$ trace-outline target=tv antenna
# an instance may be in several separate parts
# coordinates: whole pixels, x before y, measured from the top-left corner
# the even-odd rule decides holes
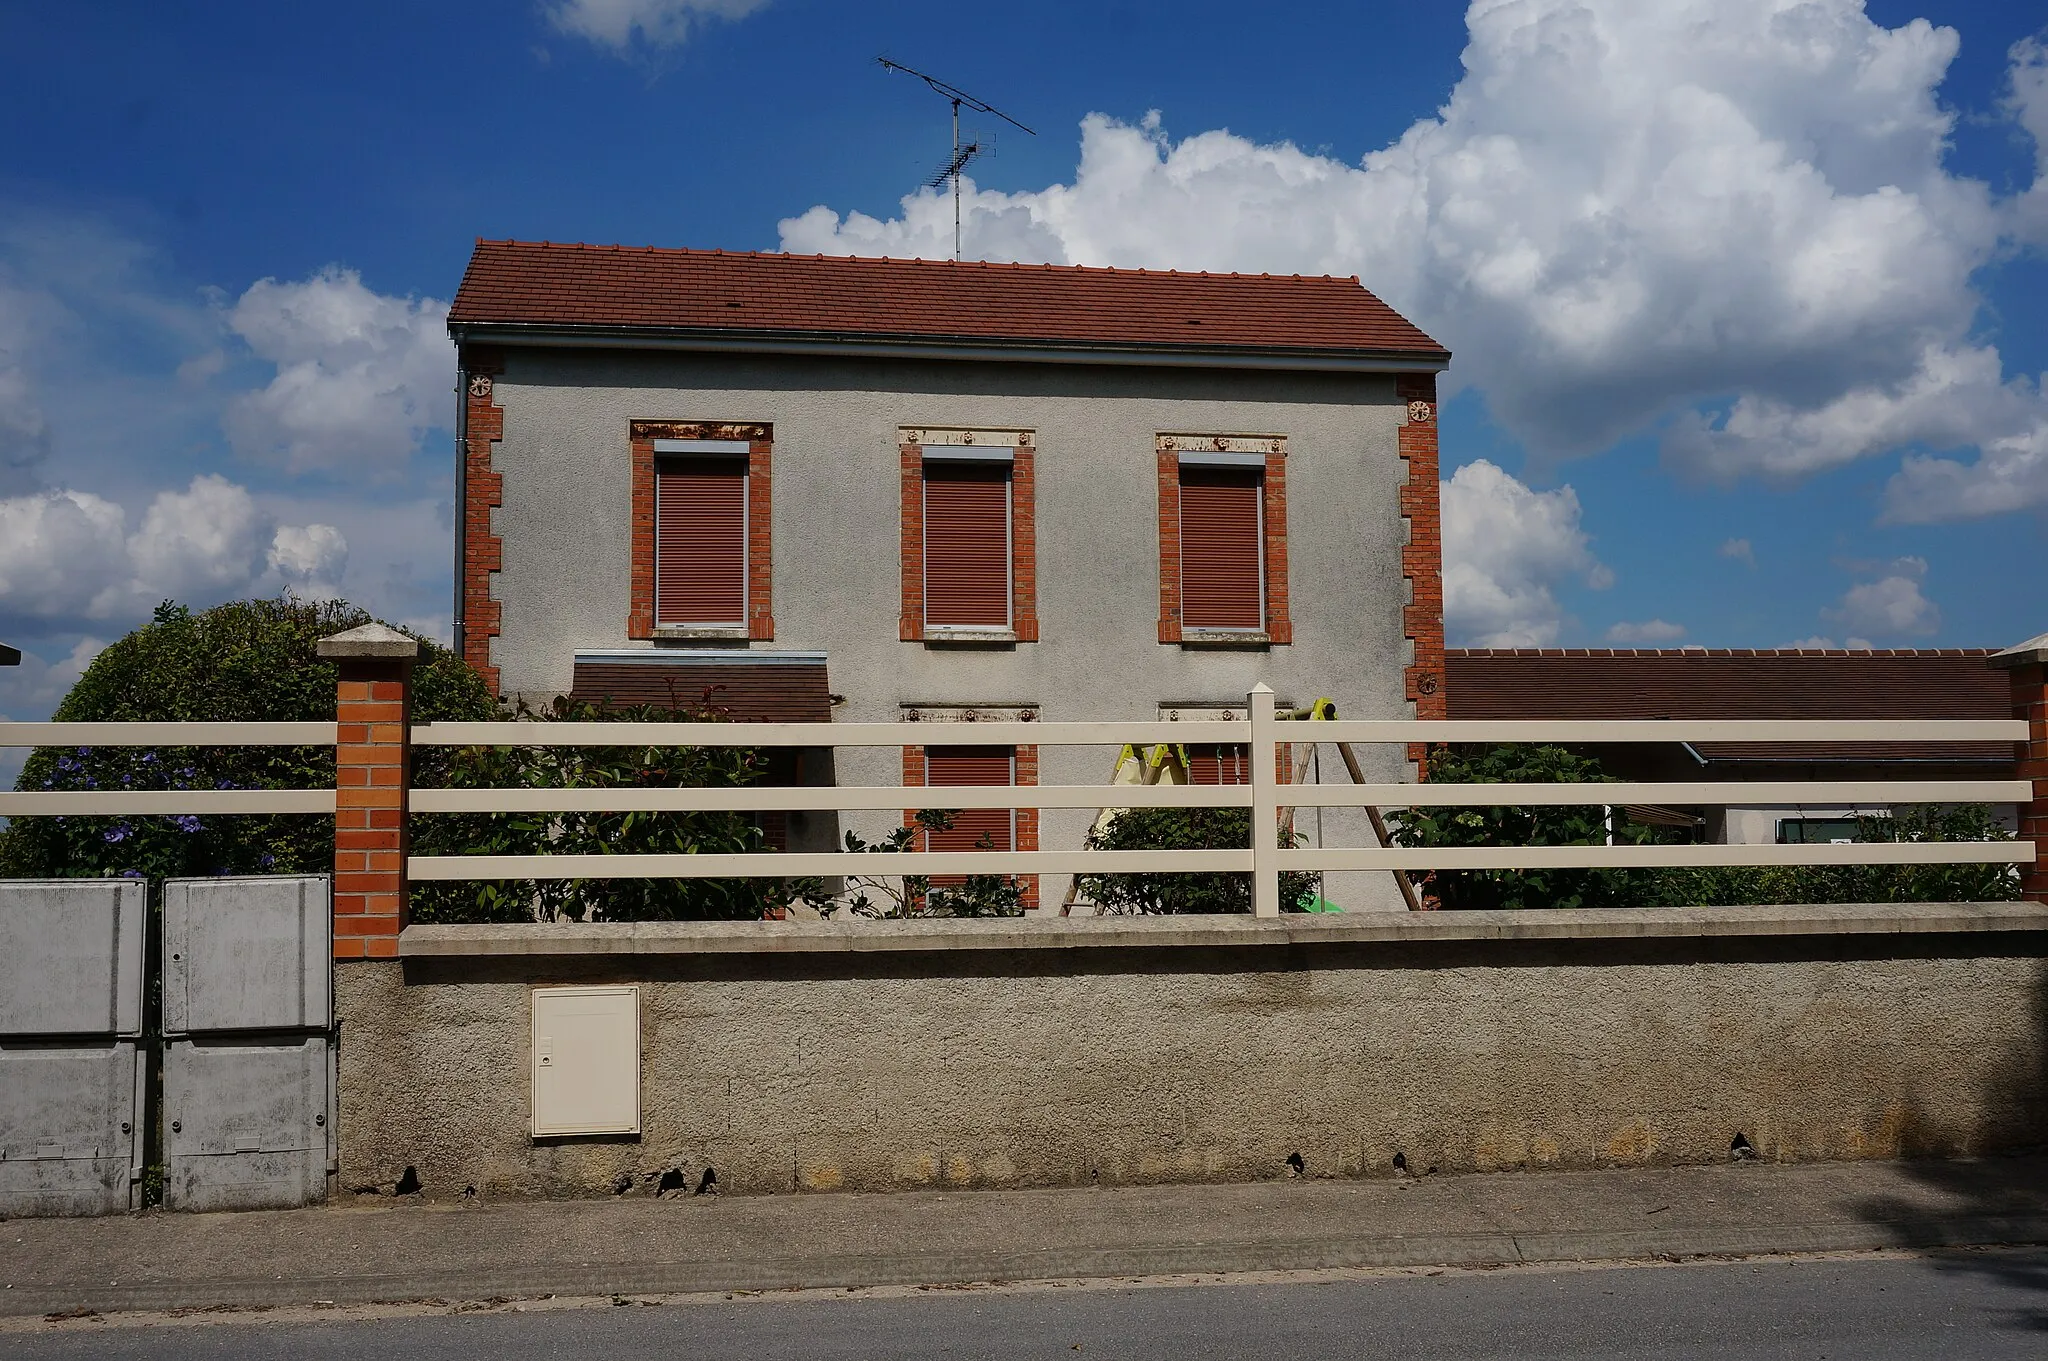
[[[980,139],[974,140],[963,146],[960,139],[960,110],[964,106],[975,112],[991,114],[1034,136],[1034,131],[990,104],[942,80],[884,57],[878,57],[877,62],[886,70],[907,74],[922,80],[933,90],[950,101],[952,116],[952,154],[948,164],[926,181],[926,187],[936,189],[950,180],[953,192],[955,261],[961,259],[961,172],[971,159],[986,149]]]

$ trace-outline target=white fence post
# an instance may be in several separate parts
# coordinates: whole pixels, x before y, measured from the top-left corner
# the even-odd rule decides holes
[[[1279,917],[1281,909],[1277,852],[1278,792],[1275,770],[1277,737],[1273,690],[1262,682],[1247,694],[1251,731],[1249,758],[1252,799],[1250,835],[1253,866],[1253,907],[1255,917]]]

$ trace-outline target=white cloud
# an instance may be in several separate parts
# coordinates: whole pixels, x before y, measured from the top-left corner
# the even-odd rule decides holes
[[[2036,177],[2032,188],[2015,203],[2016,234],[2037,244],[2048,244],[2048,41],[2037,37],[2022,40],[2009,50],[2011,89],[2007,110],[2035,143]]]
[[[1758,566],[1751,541],[1745,538],[1730,538],[1722,543],[1718,551],[1721,556],[1740,561],[1752,568]]]
[[[1967,448],[2048,424],[2030,385],[2015,386],[1996,419],[1959,410],[2001,386],[1997,352],[1966,342],[1979,303],[1969,281],[2012,231],[2009,202],[1943,166],[1953,118],[1936,97],[1959,36],[1920,19],[1890,30],[1871,22],[1857,0],[1475,0],[1463,77],[1440,112],[1355,165],[1214,130],[1173,142],[1156,114],[1136,126],[1091,114],[1073,182],[1013,195],[976,189],[965,200],[967,250],[978,258],[1162,267],[1354,274],[1455,349],[1457,379],[1482,388],[1494,417],[1543,458],[1591,452],[1705,401],[1731,404],[1725,422],[1682,421],[1673,434],[1673,462],[1730,477],[1756,471],[1792,476],[1913,441]],[[818,207],[781,225],[788,250],[944,257],[951,247],[951,202],[923,190],[890,221]],[[1950,498],[1961,515],[2048,495],[2034,480],[2009,477],[2010,495]],[[2027,127],[2048,117],[2038,56],[2016,69]],[[1973,463],[1962,480],[1996,474]]]
[[[229,325],[259,357],[276,365],[276,375],[264,389],[238,397],[229,405],[224,422],[236,451],[245,457],[279,463],[292,470],[329,469],[389,474],[403,470],[427,430],[450,424],[454,410],[455,355],[446,331],[447,304],[436,300],[389,297],[365,288],[355,271],[330,267],[304,281],[287,283],[265,278],[250,287],[226,316]]]
[[[559,0],[542,8],[549,22],[562,31],[623,52],[632,51],[638,43],[649,48],[670,47],[681,45],[697,25],[708,19],[736,20],[763,8],[770,0]]]
[[[78,640],[66,656],[53,663],[24,650],[19,667],[0,669],[0,721],[40,721],[49,714],[80,677],[87,666],[108,645],[104,639],[85,637]]]
[[[257,506],[246,489],[216,475],[197,475],[183,491],[161,491],[141,514],[138,529],[130,533],[125,508],[104,498],[75,490],[50,490],[0,500],[0,619],[50,622],[130,619],[165,597],[203,606],[240,595],[267,594],[289,585],[309,593],[324,593],[346,563],[347,545],[339,531],[328,525],[277,526]]]
[[[1921,586],[1929,564],[1919,557],[1903,557],[1893,560],[1878,579],[1850,587],[1837,607],[1821,612],[1828,621],[1855,633],[1883,637],[1925,636],[1937,633],[1942,619],[1937,605],[1922,594]],[[1870,648],[1868,640],[1852,635],[1846,642],[1851,649]]]
[[[1606,639],[1614,643],[1627,645],[1671,643],[1684,637],[1687,631],[1685,627],[1659,618],[1641,622],[1617,622],[1606,631]]]
[[[1537,493],[1489,461],[1480,460],[1461,468],[1441,486],[1446,628],[1453,642],[1485,647],[1545,646],[1555,643],[1565,616],[1554,589],[1577,579],[1598,590],[1612,584],[1612,573],[1596,559],[1580,526],[1581,507],[1571,486]]]

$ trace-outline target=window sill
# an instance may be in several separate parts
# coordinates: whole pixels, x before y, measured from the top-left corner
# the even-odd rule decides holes
[[[652,636],[658,640],[728,640],[747,641],[751,637],[747,626],[711,625],[665,625],[654,628]]]
[[[1183,630],[1180,645],[1184,648],[1204,649],[1263,648],[1273,646],[1271,635],[1263,630]]]
[[[995,645],[1015,645],[1019,640],[1017,633],[1009,629],[938,628],[927,627],[923,641],[927,646],[972,645],[986,646]]]

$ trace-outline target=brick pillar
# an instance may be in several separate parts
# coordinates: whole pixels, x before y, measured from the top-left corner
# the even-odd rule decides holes
[[[334,954],[337,959],[394,958],[406,915],[406,823],[409,789],[409,736],[411,675],[418,648],[416,640],[374,622],[318,641],[318,653],[338,666],[334,911]]]
[[[2011,689],[2013,716],[2029,723],[2029,736],[2020,746],[2016,777],[2032,781],[2033,800],[2020,808],[2018,838],[2032,841],[2036,848],[2033,863],[2021,865],[2021,896],[2048,903],[2048,634],[2043,634],[1993,656],[1990,664],[2007,670]]]

